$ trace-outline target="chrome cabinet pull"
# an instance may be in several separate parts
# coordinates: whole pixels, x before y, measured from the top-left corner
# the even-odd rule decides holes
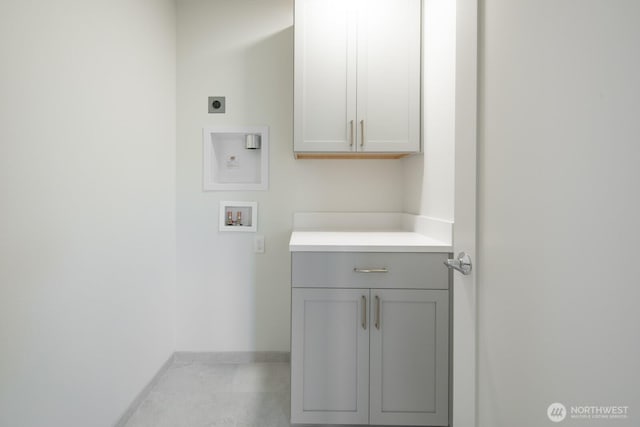
[[[387,273],[389,272],[388,268],[384,267],[380,268],[358,268],[356,267],[352,270],[357,273]]]
[[[351,120],[350,123],[350,141],[349,146],[352,147],[354,142],[354,120]]]
[[[375,328],[379,330],[380,328],[380,299],[378,295],[376,295],[375,298],[376,302],[375,321]]]
[[[364,295],[361,297],[362,305],[362,326],[365,331],[367,329],[366,325],[367,321],[367,313],[366,315],[367,307],[367,303],[366,298]]]
[[[365,132],[364,119],[360,121],[361,129],[361,142],[360,146],[363,147],[365,142]]]

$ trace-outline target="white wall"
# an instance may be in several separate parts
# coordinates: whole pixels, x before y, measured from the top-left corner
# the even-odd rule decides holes
[[[401,211],[403,206],[403,163],[399,161],[294,160],[292,151],[293,75],[293,0],[248,1],[212,1],[184,0],[178,2],[177,206],[178,210],[177,349],[192,351],[289,351],[290,287],[290,259],[288,241],[292,226],[292,214],[296,211]],[[216,124],[262,124],[270,126],[271,148],[270,190],[263,192],[202,192],[202,127]],[[266,237],[266,254],[253,254],[253,233],[218,233],[218,204],[219,200],[256,200],[259,205],[259,233]],[[227,114],[221,115],[207,114],[207,97],[213,95],[227,96]]]
[[[556,402],[572,405],[613,405],[630,406],[628,420],[564,420],[563,426],[637,426],[640,418],[640,336],[637,328],[640,323],[640,282],[637,271],[640,207],[638,187],[640,180],[640,49],[640,3],[636,1],[585,0],[541,1],[483,0],[480,21],[480,86],[479,233],[479,422],[480,427],[552,425],[545,414],[549,404]]]
[[[2,1],[0,7],[0,198],[0,426],[111,426],[173,351],[171,296],[175,275],[175,7],[171,1],[60,1]]]
[[[456,41],[456,2],[448,0],[423,0],[423,150],[424,154],[402,160],[405,164],[405,188],[404,211],[450,221],[454,220],[454,165],[455,143],[455,63]]]

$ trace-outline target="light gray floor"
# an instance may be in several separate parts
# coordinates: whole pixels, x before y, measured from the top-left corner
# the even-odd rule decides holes
[[[209,427],[220,426],[265,427],[289,427],[290,377],[289,363],[216,364],[204,362],[184,362],[174,361],[157,382],[125,425],[127,427]]]

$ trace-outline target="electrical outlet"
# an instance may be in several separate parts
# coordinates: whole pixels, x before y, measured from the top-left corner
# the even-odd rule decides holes
[[[225,109],[226,105],[224,96],[212,96],[208,97],[208,112],[211,113],[225,113]]]
[[[257,253],[264,253],[265,251],[265,239],[263,235],[256,235],[254,238],[254,252]]]

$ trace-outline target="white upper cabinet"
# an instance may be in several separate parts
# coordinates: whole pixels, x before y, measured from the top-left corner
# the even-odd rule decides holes
[[[295,0],[294,149],[296,153],[410,153],[420,151],[420,62],[421,0]]]

